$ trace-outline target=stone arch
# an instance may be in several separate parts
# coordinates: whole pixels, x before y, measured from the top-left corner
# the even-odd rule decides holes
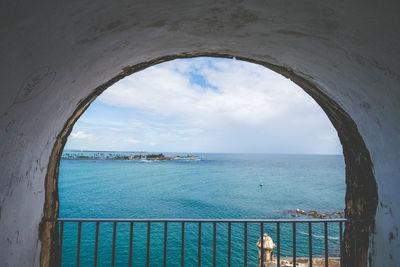
[[[356,125],[349,115],[334,101],[325,94],[313,83],[295,74],[289,69],[266,62],[228,54],[208,53],[186,53],[179,55],[172,55],[159,58],[124,68],[122,72],[97,88],[83,100],[73,114],[66,123],[63,130],[58,137],[50,158],[49,166],[46,178],[46,196],[41,231],[42,249],[41,260],[44,267],[48,261],[51,266],[56,266],[58,249],[57,243],[58,237],[58,230],[55,223],[49,223],[47,220],[58,217],[58,171],[61,155],[65,144],[74,124],[89,106],[104,90],[125,77],[151,66],[174,59],[205,56],[212,57],[234,58],[261,65],[274,71],[290,79],[302,88],[321,106],[336,129],[343,148],[343,152],[346,165],[346,205],[345,214],[347,218],[355,218],[368,219],[369,223],[356,226],[347,225],[345,232],[345,247],[344,251],[346,266],[354,266],[354,255],[359,255],[359,266],[365,266],[367,262],[367,256],[369,244],[369,236],[371,229],[374,225],[374,218],[378,200],[376,184],[372,169],[372,165],[369,153],[362,138],[359,133]],[[359,240],[356,247],[352,240]]]
[[[397,266],[400,262],[399,246],[400,212],[400,200],[398,196],[400,165],[400,120],[398,104],[400,100],[400,76],[399,71],[400,37],[399,5],[397,1],[360,3],[356,1],[339,2],[327,1],[241,1],[237,0],[205,1],[171,1],[155,0],[151,2],[94,0],[85,2],[79,1],[10,2],[1,4],[0,31],[2,38],[0,53],[0,78],[1,84],[0,111],[0,259],[5,266],[32,266],[47,265],[50,255],[48,241],[53,233],[41,223],[44,217],[53,217],[56,203],[48,200],[55,196],[44,192],[55,192],[54,174],[58,168],[54,157],[63,145],[61,136],[69,129],[67,124],[85,108],[86,100],[113,77],[123,77],[130,69],[125,66],[138,66],[162,59],[166,55],[186,56],[207,55],[231,55],[267,64],[272,69],[277,68],[299,84],[323,106],[326,112],[337,129],[347,129],[340,142],[351,144],[345,154],[354,160],[355,166],[346,162],[347,174],[358,178],[348,180],[348,200],[350,216],[363,216],[363,199],[371,202],[369,209],[371,213],[378,197],[374,226],[369,235],[363,234],[362,242],[368,239],[369,266]],[[377,192],[350,201],[357,192],[366,192],[374,186],[370,175],[375,177]],[[363,169],[364,163],[371,167]]]

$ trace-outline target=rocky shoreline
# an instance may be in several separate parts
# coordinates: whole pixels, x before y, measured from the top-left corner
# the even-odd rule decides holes
[[[306,257],[296,257],[296,266],[301,267],[308,267],[309,265],[309,259]],[[293,265],[293,258],[291,257],[285,257],[280,259],[280,266],[283,267],[292,267]],[[324,267],[325,265],[325,258],[317,257],[312,259],[312,266],[315,267]],[[340,258],[338,257],[331,257],[328,259],[328,263],[329,267],[340,267]],[[273,261],[268,263],[264,263],[264,267],[276,267],[277,265],[277,261],[276,259]]]
[[[342,211],[318,212],[320,211],[312,210],[306,211],[301,209],[297,209],[295,210],[290,210],[289,212],[292,217],[310,217],[323,219],[327,219],[344,218],[344,212]]]

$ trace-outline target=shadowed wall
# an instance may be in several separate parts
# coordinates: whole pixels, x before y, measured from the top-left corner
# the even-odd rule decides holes
[[[94,97],[118,79],[152,64],[178,56],[215,55],[231,55],[260,63],[291,78],[305,89],[322,106],[336,128],[344,148],[347,182],[346,212],[348,216],[375,216],[374,232],[365,238],[371,266],[395,266],[400,264],[398,227],[400,223],[400,201],[398,197],[400,161],[399,70],[400,30],[399,5],[394,1],[379,3],[372,2],[268,1],[219,1],[163,1],[141,2],[96,0],[83,2],[51,1],[0,4],[0,31],[2,38],[0,45],[1,86],[0,109],[0,259],[3,266],[35,266],[46,265],[51,255],[48,248],[52,229],[40,224],[43,218],[57,216],[57,185],[58,157],[72,124]],[[373,193],[376,180],[378,199]],[[373,203],[378,204],[376,211]]]

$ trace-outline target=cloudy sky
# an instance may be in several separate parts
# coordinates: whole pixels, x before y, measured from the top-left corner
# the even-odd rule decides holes
[[[154,66],[125,78],[108,89],[96,99],[76,123],[66,145],[66,149],[173,152],[272,153],[325,154],[342,154],[342,149],[335,130],[323,111],[304,91],[289,80],[270,70],[258,65],[232,59],[197,58],[176,60]]]

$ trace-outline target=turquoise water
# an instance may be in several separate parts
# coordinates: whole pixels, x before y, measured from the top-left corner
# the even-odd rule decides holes
[[[254,218],[291,218],[291,210],[300,209],[326,212],[344,210],[345,177],[343,156],[329,155],[278,155],[256,154],[195,154],[200,156],[200,160],[178,160],[154,162],[116,160],[61,160],[59,180],[60,217],[99,218],[226,218],[231,219]],[[76,251],[77,223],[65,223],[64,230],[63,257],[63,266],[74,266],[76,261]],[[167,258],[169,266],[180,266],[181,223],[170,223],[168,227],[168,245]],[[135,223],[134,228],[133,255],[135,266],[145,266],[147,223]],[[112,224],[103,222],[100,226],[99,245],[99,266],[110,266],[112,247]],[[93,265],[95,223],[84,223],[82,229],[81,266]],[[129,223],[118,223],[117,230],[116,266],[127,266],[129,242]],[[185,224],[185,266],[197,266],[197,224]],[[163,253],[163,224],[153,223],[151,227],[151,266],[161,266]],[[232,266],[243,265],[243,224],[232,224]],[[210,266],[212,262],[212,224],[202,224],[202,266]],[[226,266],[227,254],[227,224],[217,224],[217,266]],[[260,235],[260,224],[248,224],[248,266],[257,266],[257,249],[255,245]],[[292,230],[291,225],[281,225],[281,256],[292,256]],[[308,256],[307,225],[298,224],[297,229],[297,256]],[[314,225],[313,230],[313,249],[315,257],[323,254],[323,225]],[[329,226],[329,254],[336,257],[339,253],[338,242],[338,225]],[[263,229],[276,241],[276,225],[265,224]],[[259,187],[260,178],[265,186]],[[183,153],[173,153],[170,155],[183,155]]]

